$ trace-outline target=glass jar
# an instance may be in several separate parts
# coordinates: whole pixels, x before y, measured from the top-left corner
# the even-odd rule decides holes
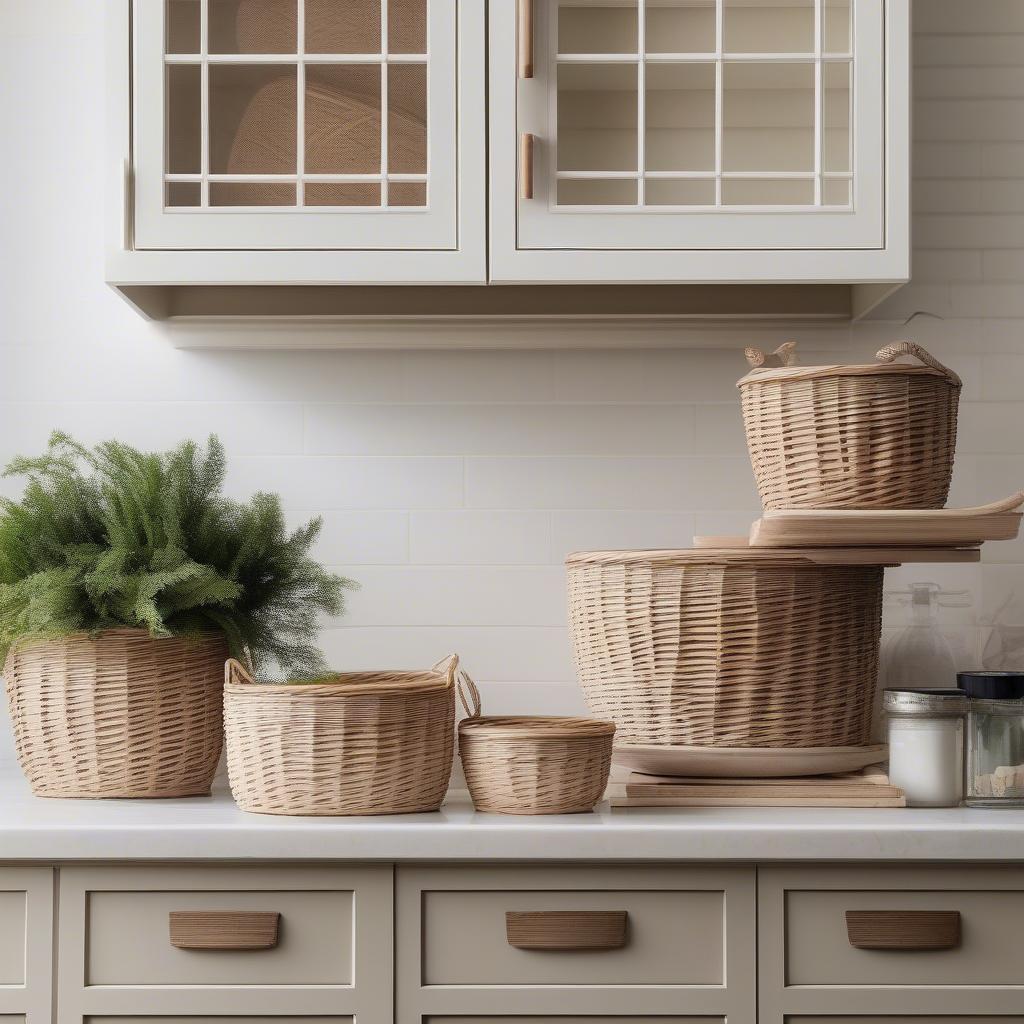
[[[1007,672],[958,673],[958,683],[969,698],[967,741],[967,783],[966,802],[968,806],[1013,807],[1024,806],[1024,674]]]
[[[884,695],[889,747],[889,781],[902,790],[909,807],[957,807],[963,799],[964,743],[964,723],[969,701],[962,691],[954,689],[914,689],[910,690],[887,690]]]

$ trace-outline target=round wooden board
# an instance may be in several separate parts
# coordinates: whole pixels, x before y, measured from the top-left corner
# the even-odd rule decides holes
[[[749,778],[809,776],[852,771],[886,760],[888,749],[885,744],[853,747],[788,748],[724,748],[615,744],[612,762],[644,774],[676,776]]]

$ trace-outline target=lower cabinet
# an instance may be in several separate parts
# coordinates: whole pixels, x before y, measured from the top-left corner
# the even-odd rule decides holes
[[[1024,914],[1024,868],[1011,866],[858,866],[520,865],[383,865],[289,866],[0,868],[0,1024],[296,1024],[709,1024],[1024,1024],[1024,964],[1019,937]]]
[[[523,1015],[530,1023],[570,1017],[566,1024],[616,1023],[619,1015],[638,1021],[645,1015],[676,1018],[695,1024],[727,1019],[732,1024],[752,1024],[755,1018],[755,874],[750,867],[529,867],[402,867],[397,872],[397,1019],[400,1024],[481,1020]]]

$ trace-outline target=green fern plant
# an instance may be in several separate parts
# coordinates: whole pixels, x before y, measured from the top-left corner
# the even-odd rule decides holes
[[[308,555],[322,524],[317,518],[289,534],[278,496],[259,492],[244,504],[221,496],[226,464],[222,444],[212,435],[204,448],[191,440],[166,453],[144,453],[114,440],[89,449],[60,432],[52,434],[45,455],[12,460],[4,475],[28,477],[21,501],[0,500],[0,658],[20,638],[53,638],[75,632],[127,626],[146,628],[154,637],[222,630],[235,657],[248,656],[256,672],[274,662],[288,674],[315,674],[325,667],[315,643],[319,616],[342,614],[344,590],[355,584],[326,570]]]

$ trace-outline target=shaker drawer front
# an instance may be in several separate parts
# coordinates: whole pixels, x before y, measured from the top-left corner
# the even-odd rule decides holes
[[[598,867],[517,867],[399,867],[397,919],[398,1020],[403,1024],[419,1024],[421,1017],[487,1019],[501,1014],[546,1021],[545,1014],[572,1015],[583,1024],[642,1013],[698,1021],[728,1018],[732,1024],[749,1024],[754,1018],[754,872],[752,868]]]
[[[994,865],[990,867],[875,867],[765,868],[759,870],[760,1007],[764,1021],[802,1020],[809,1015],[864,1013],[871,1019],[889,1014],[994,1014],[1024,1011],[1024,981],[1016,942],[1024,909],[1024,869]]]
[[[144,892],[132,891],[91,893],[88,906],[86,985],[141,985],[164,986],[199,985],[353,985],[353,941],[354,895],[352,891],[295,892],[270,890],[263,892]],[[219,925],[229,911],[280,913],[281,942],[269,948],[230,948],[231,938]],[[191,912],[192,949],[172,945],[171,916]],[[250,941],[239,932],[239,943]],[[210,937],[204,949],[203,931]],[[209,945],[220,941],[226,948]],[[204,928],[204,913],[210,926]]]
[[[53,901],[53,873],[50,868],[0,868],[0,1024],[49,1024],[51,1008]]]
[[[147,1015],[155,1005],[166,1014],[303,1014],[334,1018],[361,1015],[361,1024],[390,1021],[392,1002],[392,870],[387,866],[339,868],[72,868],[61,872],[60,1001],[85,1016]]]
[[[423,980],[426,985],[724,985],[725,971],[723,943],[725,891],[615,890],[573,892],[524,891],[427,892],[423,900]],[[623,943],[593,949],[594,935],[612,915],[626,913]],[[519,927],[528,932],[530,919],[534,920],[532,949],[510,944],[508,915],[530,915]]]
[[[423,1024],[727,1024],[723,1016],[660,1016],[654,1017],[632,1016],[520,1016],[511,1021],[507,1018],[482,1015],[470,1015],[456,1017],[434,1016],[423,1019]]]

